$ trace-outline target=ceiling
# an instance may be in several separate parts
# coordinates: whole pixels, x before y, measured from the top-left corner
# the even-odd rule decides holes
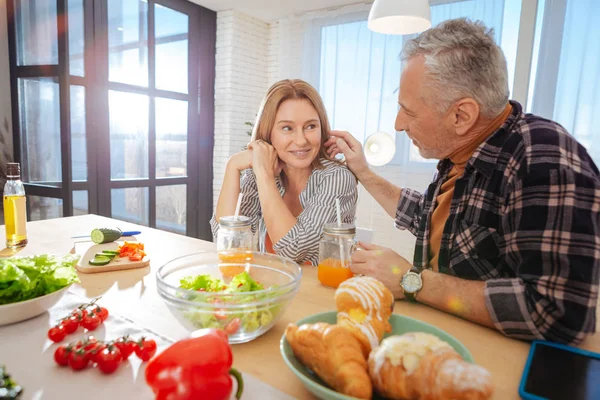
[[[351,4],[364,3],[368,0],[271,0],[188,0],[192,2],[214,11],[221,11],[233,9],[244,13],[267,22],[286,16],[303,13],[309,11],[333,8]]]

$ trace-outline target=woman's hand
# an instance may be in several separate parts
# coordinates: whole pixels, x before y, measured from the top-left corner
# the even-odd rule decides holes
[[[268,176],[276,177],[280,174],[283,166],[278,157],[277,152],[273,146],[262,140],[258,140],[250,143],[248,146],[252,153],[252,166],[254,173],[258,176],[262,174]]]
[[[233,168],[238,171],[242,171],[249,168],[252,168],[252,161],[253,159],[252,150],[246,150],[239,152],[230,157],[227,166]]]

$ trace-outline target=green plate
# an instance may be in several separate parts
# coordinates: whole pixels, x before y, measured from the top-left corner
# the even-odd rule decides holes
[[[280,344],[280,351],[285,362],[295,375],[301,380],[308,390],[321,399],[328,400],[355,400],[355,398],[341,394],[331,389],[318,377],[308,369],[294,356],[293,352],[286,339],[284,334],[281,339]],[[392,328],[392,332],[385,336],[398,335],[410,332],[423,332],[432,334],[437,336],[451,345],[466,361],[473,362],[472,356],[468,349],[456,339],[444,331],[432,325],[415,319],[400,315],[392,314],[390,321]],[[296,322],[298,326],[309,323],[323,322],[333,324],[337,323],[337,312],[331,311],[310,316]],[[374,393],[373,399],[383,399]]]

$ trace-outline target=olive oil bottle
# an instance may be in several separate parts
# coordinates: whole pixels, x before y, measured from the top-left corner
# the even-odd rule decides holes
[[[20,175],[20,165],[17,163],[7,163],[7,180],[4,188],[3,199],[4,217],[6,233],[6,247],[14,249],[27,245],[26,222],[26,203],[25,190]]]

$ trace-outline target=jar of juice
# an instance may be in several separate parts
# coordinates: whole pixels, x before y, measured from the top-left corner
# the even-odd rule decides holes
[[[320,242],[319,247],[318,279],[324,285],[336,288],[344,281],[354,276],[349,267],[352,252],[356,249],[355,228],[353,224],[342,224],[339,226],[333,223],[324,225],[323,230],[323,235]]]
[[[220,268],[221,274],[225,277],[232,277],[246,270],[246,266],[241,264],[245,264],[252,261],[253,239],[253,235],[251,229],[251,221],[249,217],[243,216],[226,216],[219,219],[219,231],[217,237],[217,251],[219,255]]]

